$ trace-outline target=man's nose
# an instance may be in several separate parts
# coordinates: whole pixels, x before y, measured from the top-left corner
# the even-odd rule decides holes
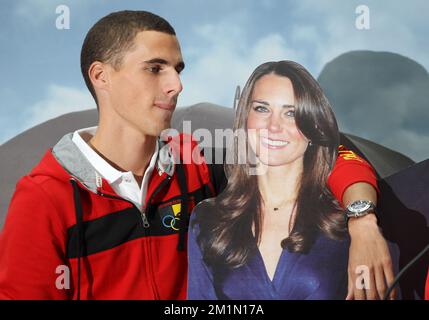
[[[165,88],[165,92],[169,97],[173,97],[178,95],[183,89],[183,87],[182,83],[180,79],[180,76],[178,72],[174,71],[170,76],[167,83],[166,84]]]

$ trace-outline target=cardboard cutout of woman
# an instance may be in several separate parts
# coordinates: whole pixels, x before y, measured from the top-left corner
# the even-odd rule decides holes
[[[237,138],[234,145],[235,163],[225,165],[229,183],[226,188],[217,198],[206,200],[195,208],[191,218],[189,237],[189,248],[188,299],[345,299],[347,292],[347,270],[350,239],[348,235],[343,211],[328,187],[328,178],[337,158],[339,143],[339,133],[336,120],[329,103],[317,82],[304,67],[292,61],[266,62],[255,69],[245,86],[238,105],[234,129],[244,131],[245,144]]]

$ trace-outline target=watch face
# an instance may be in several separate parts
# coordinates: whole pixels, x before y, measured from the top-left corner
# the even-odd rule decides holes
[[[354,213],[358,213],[363,212],[369,209],[371,205],[369,201],[368,201],[358,200],[360,201],[353,202],[353,203],[349,205],[348,210]]]

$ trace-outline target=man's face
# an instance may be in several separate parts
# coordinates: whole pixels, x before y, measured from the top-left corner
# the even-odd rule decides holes
[[[109,89],[108,95],[112,113],[113,121],[123,127],[131,127],[139,131],[144,135],[157,136],[165,129],[170,127],[170,120],[175,109],[178,96],[182,89],[179,74],[184,67],[180,47],[176,37],[165,33],[154,31],[142,31],[136,35],[133,46],[124,56],[117,71],[112,67],[108,68],[109,72]]]

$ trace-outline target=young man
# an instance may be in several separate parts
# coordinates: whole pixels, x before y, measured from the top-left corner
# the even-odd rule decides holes
[[[81,53],[81,66],[84,79],[97,104],[100,122],[96,128],[82,129],[63,137],[44,157],[31,173],[20,180],[10,205],[4,229],[0,236],[0,299],[184,299],[186,294],[187,254],[183,248],[186,238],[188,215],[195,204],[219,191],[214,182],[223,178],[211,175],[212,170],[204,163],[177,164],[173,157],[184,157],[173,151],[195,148],[195,143],[182,135],[172,139],[168,146],[159,137],[162,131],[168,127],[182,86],[179,75],[184,67],[180,47],[174,30],[167,21],[151,13],[140,11],[123,11],[108,15],[96,23],[87,34]],[[330,179],[330,185],[337,198],[345,204],[361,199],[376,201],[375,177],[370,166],[360,159],[341,155]],[[350,263],[352,270],[358,264],[379,265],[380,259],[389,255],[375,222],[375,216],[371,214],[349,223],[352,240]],[[375,280],[368,291],[376,297]],[[353,297],[353,280],[350,289],[349,297]],[[368,249],[368,244],[381,246]],[[361,294],[365,297],[365,290],[359,290]]]

